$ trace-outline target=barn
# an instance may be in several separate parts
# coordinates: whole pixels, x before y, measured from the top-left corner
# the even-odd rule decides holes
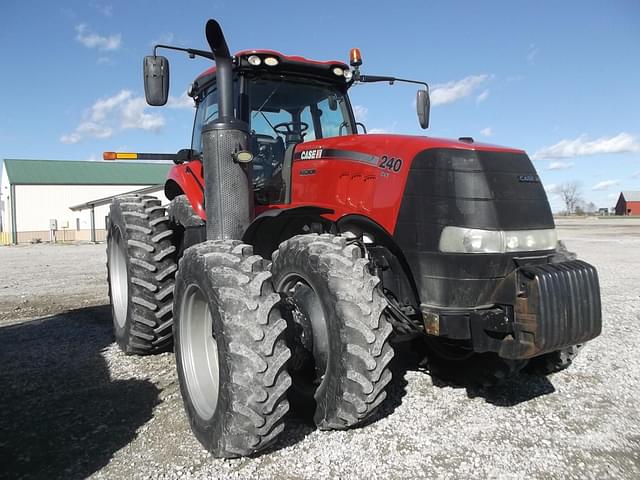
[[[638,215],[640,216],[640,191],[625,191],[621,192],[615,207],[615,215],[627,215],[631,216]]]
[[[171,164],[162,163],[83,161],[4,159],[2,167],[2,176],[0,182],[0,201],[3,206],[0,227],[0,243],[21,243],[35,241],[50,241],[103,240],[105,235],[105,221],[111,196],[134,191],[160,191]]]

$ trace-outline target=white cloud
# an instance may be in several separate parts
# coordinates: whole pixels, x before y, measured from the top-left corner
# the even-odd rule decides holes
[[[633,178],[640,178],[640,171],[636,171],[638,172],[634,172],[631,176]]]
[[[354,114],[357,122],[365,122],[368,114],[368,108],[364,106],[360,105],[354,105],[353,108]]]
[[[480,134],[484,136],[489,137],[493,135],[493,131],[491,127],[487,127],[480,130]]]
[[[557,161],[553,162],[550,162],[548,166],[547,165],[546,170],[563,170],[572,168],[575,164],[572,162],[568,162]]]
[[[80,24],[75,27],[77,33],[76,40],[88,48],[96,48],[103,51],[112,51],[117,50],[120,48],[122,41],[121,34],[115,34],[107,36],[102,36],[89,30],[86,24]]]
[[[138,129],[148,131],[159,131],[165,124],[164,118],[159,114],[146,112],[147,105],[143,97],[134,97],[132,92],[128,90],[122,90],[114,96],[97,100],[85,115],[83,120],[71,133],[61,136],[60,141],[67,144],[75,144],[87,138],[95,138],[102,139],[112,137],[116,132],[127,129]]]
[[[611,137],[603,137],[593,140],[589,140],[587,136],[583,135],[574,139],[565,139],[551,146],[543,148],[534,153],[533,160],[560,158],[568,158],[591,155],[617,153],[636,152],[640,152],[640,143],[635,136],[625,132],[623,132]]]
[[[490,90],[486,89],[476,97],[476,103],[480,103],[484,101],[488,98],[489,94],[489,91]]]
[[[430,94],[431,100],[431,104],[434,106],[446,104],[455,102],[474,93],[483,83],[489,79],[489,75],[485,74],[477,75],[469,76],[457,81],[452,81],[442,84],[438,84],[433,87]]]
[[[388,130],[384,128],[372,128],[367,131],[368,134],[384,134],[393,133]]]
[[[186,91],[179,97],[175,97],[169,96],[166,106],[170,108],[181,109],[194,109],[195,103],[192,97],[188,96],[187,91]]]
[[[122,106],[120,110],[120,120],[122,129],[138,129],[150,131],[158,131],[164,126],[165,122],[164,118],[158,114],[154,114],[146,113],[147,104],[143,97],[138,97],[127,100]]]
[[[598,183],[592,187],[592,190],[597,191],[607,190],[608,189],[619,184],[620,184],[620,180],[607,180]]]

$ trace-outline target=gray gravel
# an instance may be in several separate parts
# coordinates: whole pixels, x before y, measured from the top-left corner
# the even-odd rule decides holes
[[[640,222],[631,220],[560,220],[560,235],[581,257],[599,267],[604,311],[604,334],[587,346],[570,370],[545,378],[522,374],[500,388],[476,390],[446,386],[417,368],[408,356],[398,364],[390,398],[373,422],[364,428],[343,432],[321,432],[293,420],[276,446],[257,458],[224,461],[211,458],[191,435],[182,406],[172,353],[142,358],[124,356],[113,343],[106,293],[104,245],[0,247],[0,477],[129,478],[501,478],[640,478],[640,358],[636,350],[640,342]]]

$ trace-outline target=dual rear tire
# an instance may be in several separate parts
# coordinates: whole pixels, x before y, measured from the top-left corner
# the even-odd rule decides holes
[[[145,355],[170,350],[172,343],[174,275],[177,269],[175,254],[176,250],[172,242],[173,233],[165,209],[154,196],[126,195],[115,198],[111,203],[107,239],[107,265],[109,289],[116,342],[125,353]]]
[[[392,329],[384,316],[385,300],[376,288],[378,279],[370,274],[358,246],[341,237],[329,235],[302,235],[284,242],[273,256],[273,265],[254,253],[251,246],[235,241],[208,241],[186,249],[176,278],[175,304],[175,349],[180,387],[192,430],[203,445],[217,457],[249,456],[269,446],[282,431],[290,400],[300,407],[306,399],[312,407],[315,422],[320,429],[343,429],[357,425],[370,416],[385,398],[385,388],[392,377],[387,365],[394,355],[388,339]]]
[[[386,300],[377,288],[380,279],[369,272],[367,259],[363,257],[360,247],[344,237],[325,234],[296,236],[282,243],[273,255],[272,273],[275,287],[283,296],[291,334],[289,340],[294,355],[290,369],[293,380],[293,396],[299,405],[306,401],[312,408],[315,424],[321,429],[344,429],[358,425],[370,416],[386,397],[385,389],[391,379],[389,364],[395,354],[388,340],[393,329],[385,316]]]
[[[117,345],[127,354],[147,354],[168,350],[174,342],[179,383],[188,419],[197,439],[217,457],[249,456],[269,446],[283,430],[290,401],[310,409],[320,429],[345,429],[359,424],[369,417],[386,397],[385,389],[392,377],[388,367],[394,352],[388,341],[392,328],[385,315],[386,299],[376,287],[380,279],[371,274],[359,245],[335,235],[299,235],[282,243],[273,256],[273,265],[254,253],[251,246],[235,241],[209,241],[187,248],[178,263],[175,241],[165,209],[154,197],[132,195],[115,198],[111,207],[107,249],[109,284]]]
[[[284,428],[284,417],[289,409],[287,393],[292,381],[286,368],[291,354],[284,338],[286,323],[278,310],[279,295],[273,291],[267,262],[258,255],[253,255],[252,247],[237,241],[208,241],[185,249],[176,279],[175,324],[175,351],[179,383],[185,407],[193,432],[201,443],[216,456],[226,458],[251,455],[270,445]]]

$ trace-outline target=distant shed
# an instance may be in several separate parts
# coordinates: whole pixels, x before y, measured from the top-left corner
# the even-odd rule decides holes
[[[640,191],[625,191],[621,192],[615,207],[615,215],[627,215],[631,216],[640,215]]]
[[[29,242],[33,239],[49,240],[50,219],[57,221],[57,240],[91,240],[91,215],[93,212],[98,241],[104,238],[105,218],[108,213],[108,205],[96,206],[93,211],[71,211],[70,207],[99,198],[103,198],[143,188],[157,186],[160,191],[171,165],[165,163],[39,160],[4,159],[0,184],[0,199],[5,204],[0,229],[11,243]]]

